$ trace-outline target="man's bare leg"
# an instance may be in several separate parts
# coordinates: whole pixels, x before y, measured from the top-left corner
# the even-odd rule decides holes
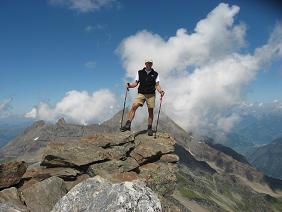
[[[148,121],[148,135],[151,136],[153,135],[152,127],[153,119],[153,110],[155,109],[151,108],[148,108],[148,114],[149,112]]]
[[[133,103],[130,110],[127,115],[127,120],[124,126],[120,128],[122,129],[119,129],[123,132],[129,130],[131,130],[131,122],[133,119],[135,115],[135,113],[137,109],[140,105],[137,103]]]
[[[128,119],[126,123],[122,128],[121,126],[121,131],[130,131],[131,129],[131,122],[133,119],[135,115],[136,110],[137,110],[140,105],[137,103],[133,103],[131,108],[127,115]]]
[[[153,111],[155,109],[151,108],[148,108],[148,114],[149,112],[148,121],[148,126],[152,126],[153,120],[153,114],[154,116]]]
[[[131,109],[128,113],[128,120],[132,121],[135,115],[136,110],[137,110],[140,105],[137,103],[133,103]]]

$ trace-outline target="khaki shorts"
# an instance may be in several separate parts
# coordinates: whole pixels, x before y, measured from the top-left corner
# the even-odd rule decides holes
[[[144,94],[138,93],[138,94],[135,99],[133,103],[137,103],[141,106],[143,106],[144,102],[146,101],[148,109],[149,108],[154,108],[155,104],[155,94]]]

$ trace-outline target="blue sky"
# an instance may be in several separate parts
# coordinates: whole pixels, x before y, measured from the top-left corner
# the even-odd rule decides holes
[[[1,0],[0,8],[0,100],[12,98],[12,111],[19,114],[27,112],[41,101],[47,101],[54,104],[64,97],[65,93],[71,90],[85,90],[91,92],[103,88],[108,88],[119,95],[123,95],[123,79],[126,72],[123,68],[120,55],[115,51],[123,39],[145,29],[166,38],[174,35],[178,28],[186,28],[189,32],[193,30],[198,21],[202,19],[222,1],[201,0],[189,1],[184,0],[172,1],[150,0],[137,1],[127,0],[111,2],[97,10],[86,12],[68,8],[68,5],[55,5],[46,0],[27,0],[23,1],[15,0]],[[235,4],[240,7],[240,11],[235,20],[237,23],[244,22],[247,27],[246,40],[248,45],[241,51],[252,52],[257,47],[266,43],[271,32],[276,23],[282,20],[282,7],[277,3],[269,1],[238,1],[224,1],[231,5]],[[259,72],[256,79],[248,86],[248,101],[272,101],[276,99],[282,99],[282,63],[280,59],[268,66],[266,72]]]

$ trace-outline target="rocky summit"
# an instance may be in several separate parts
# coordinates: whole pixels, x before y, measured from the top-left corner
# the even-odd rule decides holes
[[[42,151],[42,157],[41,162],[27,165],[24,161],[9,162],[1,164],[2,169],[1,176],[9,176],[6,180],[1,178],[0,208],[7,208],[11,211],[78,211],[170,211],[181,211],[169,198],[174,192],[176,185],[176,177],[178,157],[175,153],[175,141],[168,133],[158,133],[157,139],[147,135],[144,130],[134,134],[129,132],[99,133],[89,136],[84,136],[69,140],[52,140]]]

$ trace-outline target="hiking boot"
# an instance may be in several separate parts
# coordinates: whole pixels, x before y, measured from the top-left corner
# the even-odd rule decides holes
[[[148,128],[147,132],[148,134],[148,136],[153,136],[153,132],[152,128]]]
[[[120,129],[121,132],[130,131],[131,129],[131,124],[128,120],[125,125],[122,127]]]

